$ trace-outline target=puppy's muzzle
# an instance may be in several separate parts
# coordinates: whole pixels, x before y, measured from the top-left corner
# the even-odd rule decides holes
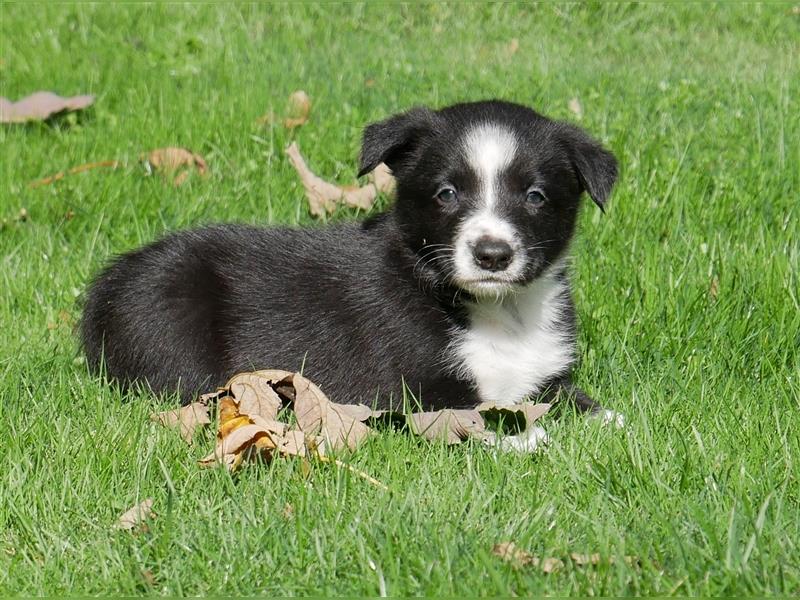
[[[509,243],[501,239],[484,236],[477,240],[472,249],[473,258],[477,266],[484,270],[494,272],[502,271],[506,270],[511,263],[514,257],[514,251]]]

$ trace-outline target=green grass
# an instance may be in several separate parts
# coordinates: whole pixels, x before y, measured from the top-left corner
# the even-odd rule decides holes
[[[485,595],[800,594],[800,282],[800,101],[800,19],[790,4],[494,5],[283,5],[0,4],[0,95],[17,98],[39,89],[98,95],[95,109],[74,121],[0,128],[0,594],[379,594],[382,579],[389,594]],[[143,396],[128,403],[86,370],[73,331],[85,285],[107,258],[169,231],[213,221],[315,225],[283,148],[295,138],[315,171],[348,184],[354,177],[361,126],[414,104],[434,104],[499,96],[532,105],[551,116],[573,120],[567,101],[577,96],[584,107],[580,124],[607,143],[621,160],[622,176],[605,217],[587,202],[574,248],[576,297],[582,329],[580,384],[629,419],[625,431],[608,431],[573,418],[546,421],[553,446],[541,457],[497,455],[474,444],[448,448],[387,431],[347,460],[387,484],[387,493],[329,465],[314,466],[308,480],[294,461],[246,469],[236,476],[198,469],[195,461],[213,446],[211,431],[191,447],[148,421],[149,412],[165,404]],[[508,540],[540,556],[562,556],[571,551],[640,556],[642,567],[568,568],[553,575],[512,567],[490,555],[493,544]],[[206,156],[213,175],[175,189],[136,164],[140,152],[165,145],[184,145]],[[312,119],[295,133],[255,123],[268,110],[282,111],[289,92],[304,88],[314,101]],[[135,535],[110,530],[119,512],[150,495],[158,515],[147,532]],[[28,182],[80,164],[114,158],[128,161],[121,171],[95,170],[31,190]],[[357,217],[345,210],[331,219]]]

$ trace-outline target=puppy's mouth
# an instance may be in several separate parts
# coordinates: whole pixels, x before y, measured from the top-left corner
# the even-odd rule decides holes
[[[477,297],[489,296],[490,297],[496,297],[501,296],[517,287],[517,282],[505,278],[495,277],[484,277],[457,281],[457,285],[462,289]]]

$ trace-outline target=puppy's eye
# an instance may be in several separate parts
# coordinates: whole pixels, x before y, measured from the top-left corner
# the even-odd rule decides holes
[[[447,204],[457,201],[457,196],[456,191],[450,187],[445,187],[436,194],[436,198],[443,203]]]
[[[532,189],[527,192],[526,198],[527,202],[531,204],[536,207],[540,206],[546,202],[546,198],[540,190]]]

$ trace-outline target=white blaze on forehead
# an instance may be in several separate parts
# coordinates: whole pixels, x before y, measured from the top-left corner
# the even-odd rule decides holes
[[[466,158],[471,168],[475,171],[480,183],[480,195],[485,206],[491,208],[496,200],[495,185],[498,173],[507,167],[514,158],[517,148],[515,137],[511,131],[499,125],[487,123],[475,127],[466,134],[465,142]]]

